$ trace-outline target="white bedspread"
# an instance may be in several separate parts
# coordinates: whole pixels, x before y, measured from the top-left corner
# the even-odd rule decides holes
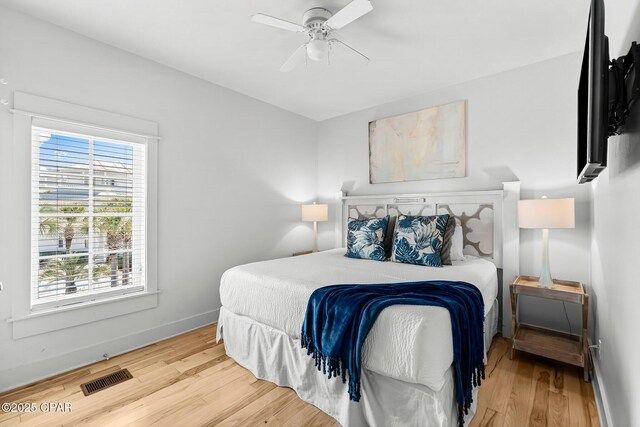
[[[474,284],[482,293],[485,305],[485,315],[489,311],[497,295],[497,278],[495,265],[489,261],[469,256],[465,261],[454,261],[454,265],[437,268],[387,262],[353,259],[344,256],[345,249],[337,249],[314,254],[254,263],[232,268],[223,273],[220,290],[222,306],[233,313],[246,316],[283,332],[294,339],[298,340],[308,300],[313,290],[326,285],[356,283],[386,283],[421,280],[459,280]],[[451,325],[448,311],[442,307],[397,305],[383,309],[363,345],[363,368],[399,380],[425,385],[434,390],[440,390],[445,382],[445,374],[453,360]]]

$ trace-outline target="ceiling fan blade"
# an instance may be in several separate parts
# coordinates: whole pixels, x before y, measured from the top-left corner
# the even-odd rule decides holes
[[[354,0],[335,14],[325,22],[325,26],[326,26],[332,29],[339,29],[343,27],[371,11],[373,7],[369,0]]]
[[[329,45],[339,44],[345,47],[352,52],[358,55],[368,63],[371,59],[359,51],[338,39],[333,38],[328,40]]]
[[[279,28],[295,32],[305,32],[304,28],[300,25],[287,21],[267,15],[261,14],[254,14],[251,19],[255,22]]]
[[[281,67],[280,70],[282,72],[289,72],[295,68],[302,60],[302,59],[306,58],[306,50],[307,44],[305,43],[296,49],[294,52]]]

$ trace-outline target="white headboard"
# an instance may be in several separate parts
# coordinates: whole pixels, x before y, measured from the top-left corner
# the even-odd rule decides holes
[[[372,218],[385,216],[396,217],[401,214],[408,215],[423,215],[450,214],[458,219],[463,228],[464,244],[464,253],[481,257],[489,260],[502,270],[502,291],[499,295],[509,295],[509,285],[519,273],[519,231],[517,223],[517,201],[520,197],[520,182],[503,183],[503,189],[496,190],[437,193],[348,196],[342,195],[336,209],[336,245],[342,247],[346,246],[346,229],[348,218]],[[502,313],[510,313],[510,298],[502,298]],[[503,322],[503,336],[510,337],[510,322]]]

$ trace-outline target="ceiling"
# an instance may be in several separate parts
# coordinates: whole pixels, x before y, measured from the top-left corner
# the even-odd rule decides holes
[[[67,28],[84,35],[318,121],[462,82],[577,51],[583,49],[589,0],[545,0],[525,1],[501,0],[372,0],[373,11],[337,32],[337,37],[368,55],[372,59],[368,65],[344,52],[335,53],[330,64],[310,62],[288,73],[280,73],[279,67],[297,47],[306,41],[306,36],[254,23],[249,18],[259,12],[299,23],[304,10],[320,6],[335,12],[347,4],[350,0],[188,0],[0,0],[0,4]]]

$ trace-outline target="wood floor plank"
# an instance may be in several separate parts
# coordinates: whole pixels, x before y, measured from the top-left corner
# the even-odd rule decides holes
[[[127,369],[132,373],[140,371],[146,371],[149,367],[157,364],[162,363],[166,364],[165,360],[173,356],[177,353],[175,349],[169,347],[167,348],[159,348],[158,351],[152,353],[148,355],[144,358],[136,361],[130,362],[120,362],[120,364],[126,364]]]
[[[553,368],[553,376],[552,380],[550,384],[550,391],[557,393],[565,394],[564,385],[564,370],[566,368],[562,365],[554,365]]]
[[[304,423],[304,427],[326,427],[334,424],[335,420],[325,413],[319,410],[317,414],[306,422]]]
[[[528,421],[531,410],[530,402],[534,365],[528,356],[520,356],[517,362],[516,374],[507,405],[504,422],[504,426],[508,427],[513,426],[523,426],[528,425]]]
[[[205,402],[198,396],[198,388],[205,389],[203,385],[195,376],[183,380],[141,398],[132,404],[115,409],[108,414],[96,414],[92,417],[83,418],[82,422],[88,425],[119,426],[135,422],[139,425],[151,425],[169,416],[174,417],[186,408],[191,409]]]
[[[548,420],[549,397],[550,389],[550,371],[546,370],[540,370],[536,373],[534,373],[534,379],[537,375],[533,403],[529,418],[529,426],[534,427],[543,427],[547,426]]]
[[[17,413],[9,412],[0,412],[0,426],[11,426],[16,425],[20,423],[20,414],[16,412]]]
[[[234,412],[232,415],[216,425],[223,427],[227,427],[241,425],[261,425],[267,419],[285,405],[286,401],[292,397],[295,393],[290,389],[283,387],[275,387],[268,392],[254,400],[250,403],[239,410]],[[265,387],[266,383],[261,387]]]
[[[282,426],[289,427],[296,427],[303,426],[306,422],[314,417],[320,410],[312,405],[307,405],[303,407],[303,408],[282,424]]]
[[[216,346],[205,350],[196,354],[186,357],[168,365],[176,367],[174,368],[182,373],[192,370],[194,368],[205,365],[209,362],[215,363],[213,361],[222,356],[226,356],[225,351],[223,346]]]
[[[250,393],[241,396],[234,399],[234,403],[230,406],[221,411],[219,411],[208,421],[203,425],[210,426],[225,424],[228,425],[236,425],[238,418],[247,417],[254,413],[258,408],[254,404],[259,401],[258,405],[267,403],[278,397],[280,393],[276,393],[264,399],[261,398],[277,388],[281,393],[287,390],[284,388],[280,388],[272,383],[264,382],[261,386]]]
[[[85,378],[90,374],[90,370],[86,368],[75,369],[75,370],[46,379],[23,387],[0,394],[0,397],[3,402],[24,402],[28,400],[39,399],[43,398],[49,394],[56,391],[60,387],[64,388],[64,384],[72,381],[75,379],[81,379]]]
[[[569,421],[571,426],[582,427],[591,425],[589,419],[588,406],[583,401],[582,390],[580,384],[581,381],[578,374],[580,371],[577,369],[572,369],[574,375],[570,375],[565,378],[565,385],[567,392],[569,411]]]
[[[502,357],[501,361],[489,375],[494,376],[496,383],[493,388],[493,392],[488,394],[484,399],[484,390],[480,387],[478,400],[483,402],[488,407],[499,413],[506,414],[507,406],[513,384],[515,380],[518,364],[518,360],[513,360],[508,357]]]
[[[164,350],[153,344],[137,350],[107,359],[96,363],[89,367],[92,373],[96,373],[117,365],[124,364],[132,364],[138,361],[144,360]]]
[[[224,426],[255,425],[284,426],[339,426],[338,422],[314,406],[300,400],[292,390],[258,379],[226,355],[223,343],[215,343],[215,326],[208,326],[158,343],[1,394],[0,402],[68,402],[73,404],[73,413],[46,413],[24,414],[0,413],[0,426],[85,426],[108,427],[133,426]],[[543,359],[519,355],[513,360],[509,358],[510,342],[497,337],[492,344],[487,358],[486,375],[478,394],[476,415],[469,425],[473,427],[497,426],[599,426],[592,385],[582,381],[580,370]],[[121,368],[129,368],[134,378],[90,396],[84,396],[78,385]]]
[[[562,393],[551,391],[549,396],[548,419],[548,427],[564,427],[569,425],[569,417],[568,398]]]
[[[580,386],[582,399],[582,403],[585,408],[588,415],[588,425],[593,426],[599,425],[599,418],[595,402],[595,397],[594,393],[593,388],[590,384],[580,380]]]
[[[471,427],[479,426],[480,427],[495,427],[502,426],[504,418],[504,414],[499,413],[490,408],[486,408],[485,413],[480,412],[474,417],[470,424]]]
[[[264,421],[264,426],[281,426],[288,420],[308,405],[303,401],[299,399],[288,399],[287,404],[277,411],[270,417]]]
[[[486,408],[491,400],[499,380],[501,369],[497,369],[502,366],[503,359],[508,359],[510,348],[505,340],[498,339],[493,342],[489,352],[488,353],[487,362],[485,368],[485,380],[482,381],[481,392],[478,396],[478,408]]]
[[[119,427],[125,425],[139,426],[156,425],[195,425],[182,422],[207,404],[201,397],[207,388],[198,377],[194,376],[174,384],[166,389],[152,394],[136,402],[137,408],[123,408],[116,412],[107,426]]]

